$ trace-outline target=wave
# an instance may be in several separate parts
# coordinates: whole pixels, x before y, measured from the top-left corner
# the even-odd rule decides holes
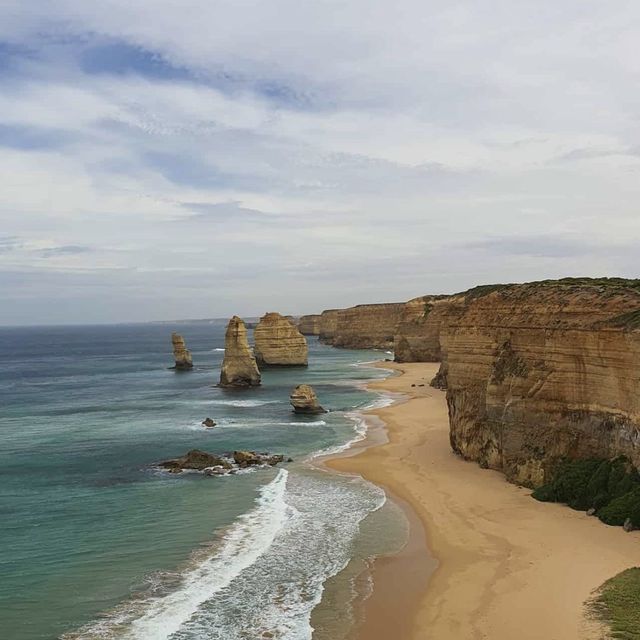
[[[225,348],[215,348],[210,351],[214,352],[224,352],[225,350]]]
[[[273,481],[261,488],[254,508],[241,516],[228,530],[217,552],[188,569],[181,576],[180,585],[165,595],[133,601],[122,611],[116,611],[106,619],[63,637],[68,639],[115,638],[122,640],[165,640],[177,632],[197,611],[200,606],[230,585],[240,574],[256,562],[271,546],[276,536],[293,512],[284,499],[289,471],[281,469]]]
[[[247,408],[258,407],[271,404],[280,404],[283,402],[279,400],[217,400],[208,400],[189,402],[189,404],[223,406],[240,407]]]

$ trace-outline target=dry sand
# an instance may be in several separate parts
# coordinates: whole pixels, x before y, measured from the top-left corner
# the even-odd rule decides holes
[[[410,506],[419,519],[413,523],[412,542],[407,552],[377,562],[374,568],[374,593],[365,604],[366,621],[358,636],[363,640],[458,639],[517,640],[573,640],[603,637],[600,629],[586,619],[584,603],[605,580],[628,567],[640,565],[640,532],[628,533],[561,505],[536,502],[528,490],[507,483],[501,474],[461,460],[450,451],[445,394],[427,386],[438,366],[424,363],[383,366],[396,369],[404,374],[375,382],[369,388],[405,393],[409,400],[372,412],[387,424],[389,443],[360,450],[353,456],[333,459],[325,463],[337,470],[359,474],[386,489]],[[430,554],[436,557],[439,564],[428,580],[421,578],[430,567]],[[403,623],[390,633],[389,621]],[[425,533],[429,551],[419,544]]]

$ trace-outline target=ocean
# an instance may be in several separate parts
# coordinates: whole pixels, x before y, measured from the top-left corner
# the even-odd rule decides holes
[[[92,639],[170,640],[223,639],[342,640],[357,617],[356,601],[370,588],[366,571],[373,557],[399,549],[407,535],[403,512],[386,500],[383,491],[359,478],[332,473],[311,463],[322,452],[340,451],[364,436],[366,424],[359,410],[389,400],[363,389],[363,383],[387,374],[364,364],[385,356],[381,352],[336,350],[309,337],[309,368],[263,370],[263,386],[247,390],[226,390],[216,387],[224,351],[224,325],[204,322],[75,327],[1,328],[0,333],[0,619],[2,637],[9,640]],[[169,474],[156,468],[156,462],[181,455],[194,447],[215,453],[244,449],[286,454],[294,462],[223,477],[206,477],[198,473]],[[329,413],[318,416],[295,416],[288,402],[290,390],[299,383],[311,384]],[[170,333],[181,332],[194,356],[193,371],[173,371]],[[208,416],[218,425],[208,430],[200,424]]]

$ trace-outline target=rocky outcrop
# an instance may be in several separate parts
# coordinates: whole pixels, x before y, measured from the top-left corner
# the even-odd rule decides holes
[[[243,321],[235,315],[229,322],[225,334],[225,353],[220,376],[220,386],[241,388],[260,385],[261,378],[256,361],[250,349],[247,337],[247,331]]]
[[[299,331],[304,335],[312,335],[316,336],[320,334],[320,314],[315,314],[311,315],[304,315],[299,318],[297,325]]]
[[[383,303],[381,304],[366,304],[344,309],[335,309],[323,311],[320,317],[319,326],[319,337],[321,342],[338,347],[356,349],[392,349],[397,325],[400,319],[405,303]]]
[[[295,413],[300,414],[315,414],[326,413],[326,410],[320,405],[315,392],[311,386],[304,384],[295,387],[290,396],[290,402]]]
[[[181,335],[174,332],[171,337],[172,341],[175,364],[174,368],[177,370],[188,370],[194,367],[193,366],[191,352],[186,347],[185,341]]]
[[[263,316],[254,331],[254,339],[255,343],[254,352],[256,360],[259,366],[306,366],[308,362],[308,350],[306,339],[290,321],[278,313],[271,312]]]
[[[338,314],[343,310],[335,309],[330,309],[322,312],[318,322],[318,333],[320,342],[327,344],[332,344],[336,333],[338,318]]]
[[[209,453],[195,448],[183,456],[159,463],[159,467],[165,469],[171,473],[180,473],[185,470],[200,471],[208,475],[224,475],[237,472],[238,470],[253,466],[274,466],[284,461],[285,457],[279,454],[259,453],[252,451],[236,451],[219,455]]]
[[[640,466],[640,282],[617,279],[567,279],[519,285],[501,285],[480,287],[455,297],[457,302],[440,328],[443,357],[441,372],[447,384],[451,445],[457,453],[484,466],[503,471],[510,480],[535,487],[548,480],[560,459],[609,458],[624,455],[636,466]]]

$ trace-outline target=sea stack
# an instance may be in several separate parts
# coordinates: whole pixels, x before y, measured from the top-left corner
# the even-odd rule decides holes
[[[256,361],[249,346],[245,324],[241,318],[234,316],[228,323],[225,336],[225,353],[220,376],[220,387],[234,387],[239,388],[257,386],[261,384],[261,378]]]
[[[172,338],[173,350],[175,364],[174,368],[177,370],[188,370],[193,368],[191,352],[187,349],[183,338],[180,334],[173,332],[171,338]]]
[[[287,318],[276,312],[270,312],[263,316],[254,331],[255,346],[254,351],[257,363],[261,366],[308,366],[308,349],[305,337],[301,334],[293,323]]]
[[[290,396],[290,402],[295,413],[300,414],[315,414],[326,413],[326,411],[319,403],[315,392],[311,386],[304,384],[295,387]]]

